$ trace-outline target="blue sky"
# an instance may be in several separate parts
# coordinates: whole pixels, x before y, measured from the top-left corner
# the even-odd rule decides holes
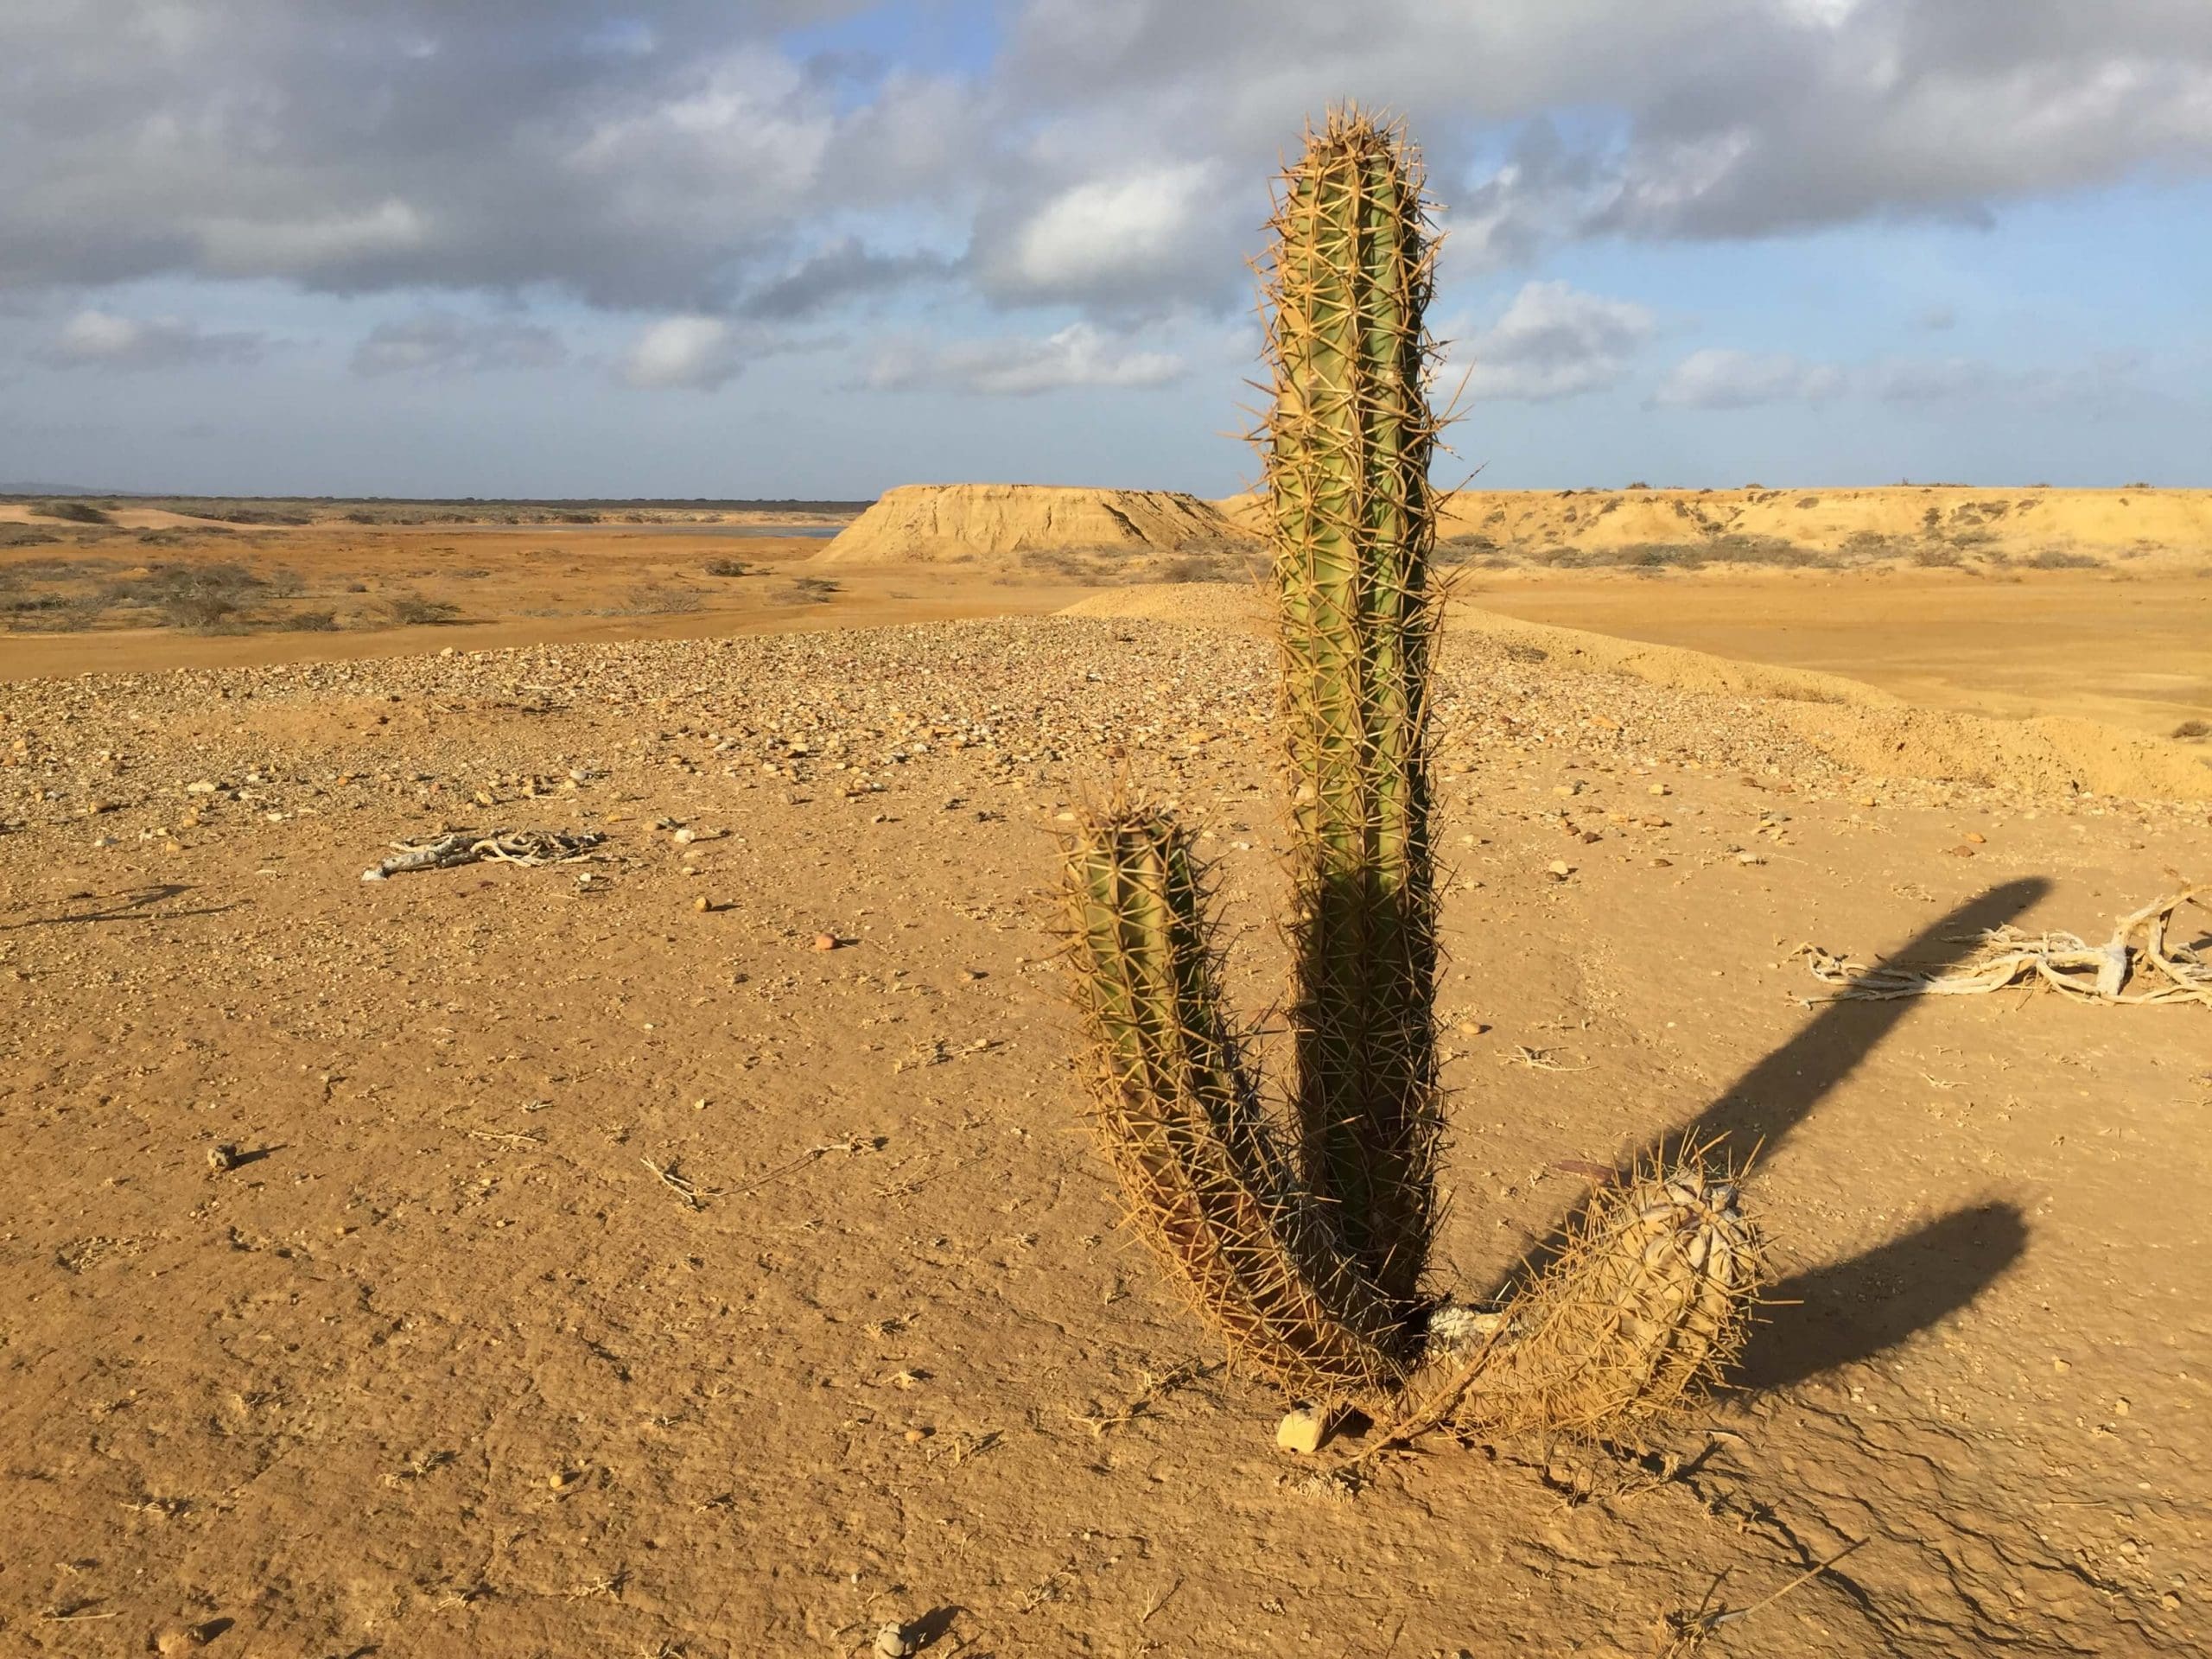
[[[2212,485],[2212,7],[2196,0],[1062,0],[439,4],[429,0],[53,0],[0,12],[0,480],[221,493],[860,497],[906,480],[985,479],[1234,490],[1253,470],[1237,433],[1258,340],[1243,260],[1258,251],[1270,169],[1307,114],[1350,94],[1402,111],[1427,154],[1447,240],[1433,320],[1469,393],[1450,467],[1497,486],[1890,482]]]

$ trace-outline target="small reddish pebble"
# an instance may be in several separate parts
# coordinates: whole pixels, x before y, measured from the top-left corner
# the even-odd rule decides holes
[[[815,936],[812,947],[816,951],[830,951],[837,949],[840,942],[834,935],[824,933]]]

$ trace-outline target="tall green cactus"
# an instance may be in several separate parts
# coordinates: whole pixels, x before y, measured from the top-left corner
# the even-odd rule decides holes
[[[1398,131],[1350,109],[1333,113],[1282,180],[1266,276],[1274,400],[1262,437],[1275,556],[1294,843],[1293,1159],[1286,1155],[1221,1001],[1206,896],[1185,832],[1163,813],[1126,806],[1089,817],[1067,840],[1065,876],[1074,993],[1096,1063],[1096,1127],[1141,1228],[1237,1354],[1288,1389],[1317,1399],[1361,1400],[1395,1433],[1432,1428],[1597,1431],[1639,1423],[1706,1379],[1734,1351],[1759,1274],[1758,1240],[1738,1212],[1734,1185],[1705,1174],[1700,1147],[1601,1192],[1554,1262],[1480,1312],[1424,1297],[1441,1119],[1432,1015],[1437,959],[1427,765],[1433,611],[1426,581],[1435,524],[1427,474],[1437,426],[1423,391],[1433,347],[1422,325],[1433,246],[1418,160]]]
[[[1297,963],[1295,1099],[1305,1170],[1319,1198],[1338,1207],[1347,1245],[1386,1293],[1410,1306],[1427,1261],[1433,1214],[1432,1177],[1439,1128],[1432,1006],[1437,958],[1430,845],[1426,696],[1433,626],[1427,578],[1436,518],[1427,475],[1436,429],[1423,391],[1432,349],[1421,321],[1431,284],[1432,246],[1419,161],[1397,134],[1351,111],[1333,114],[1284,180],[1267,278],[1274,402],[1262,439],[1279,593],[1298,892],[1293,932]]]

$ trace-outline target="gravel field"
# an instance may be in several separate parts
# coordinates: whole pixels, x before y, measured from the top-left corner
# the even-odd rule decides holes
[[[1061,815],[1120,784],[1175,803],[1215,862],[1240,1007],[1262,1022],[1284,983],[1269,648],[1249,633],[1140,619],[1061,618],[22,681],[0,686],[0,1145],[11,1173],[0,1255],[0,1650],[41,1654],[857,1654],[884,1620],[922,1621],[946,1654],[1649,1654],[1725,1568],[1725,1600],[1746,1607],[1856,1540],[1847,1560],[1730,1629],[1715,1650],[1829,1655],[2202,1652],[2212,1497],[2210,1019],[2196,1008],[2100,1008],[2018,993],[1921,1004],[1821,1004],[1796,946],[1941,963],[2003,922],[2089,934],[2212,862],[2206,807],[1868,772],[1811,741],[1786,704],[1569,670],[1522,642],[1448,635],[1436,709],[1448,967],[1441,1008],[1454,1101],[1441,1281],[1492,1287],[1574,1200],[1561,1160],[1611,1160],[1688,1127],[1729,1131],[1786,1277],[1733,1392],[1650,1449],[1493,1446],[1387,1462],[1355,1493],[1272,1447],[1279,1399],[1230,1371],[1124,1232],[1110,1180],[1085,1143],[1049,896]],[[586,861],[359,877],[401,842],[459,827],[600,832]]]

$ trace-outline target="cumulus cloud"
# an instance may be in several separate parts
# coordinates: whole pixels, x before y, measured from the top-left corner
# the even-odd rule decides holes
[[[1562,281],[1543,281],[1525,284],[1497,322],[1449,346],[1447,363],[1465,365],[1465,395],[1471,398],[1546,401],[1609,388],[1625,376],[1632,355],[1655,331],[1656,317],[1638,303],[1581,292]]]
[[[895,342],[880,352],[866,380],[876,390],[950,389],[978,395],[1022,396],[1076,387],[1155,388],[1181,378],[1187,371],[1184,360],[1176,354],[1128,347],[1091,324],[1077,322],[1043,338],[999,338],[940,344],[920,341]]]
[[[1258,182],[1309,113],[1348,93],[1385,100],[1412,119],[1457,231],[1446,264],[1523,264],[1563,240],[1745,238],[1904,215],[1974,222],[2010,201],[2091,187],[2156,169],[2212,172],[2212,7],[2190,0],[1583,0],[1559,5],[1440,5],[1421,0],[1007,0],[1000,53],[971,72],[916,74],[849,52],[798,57],[787,31],[868,11],[864,0],[637,0],[613,20],[596,0],[536,0],[523,29],[512,6],[423,6],[419,0],[201,0],[188,8],[60,0],[0,12],[0,293],[174,275],[279,280],[329,291],[563,292],[642,314],[794,318],[953,278],[1001,308],[1064,307],[1102,325],[1242,302],[1237,254],[1255,251],[1265,205]]]
[[[1693,353],[1675,365],[1655,393],[1654,401],[1661,405],[1699,409],[1734,409],[1783,402],[1816,402],[1833,397],[1844,389],[1844,376],[1833,365],[1808,362],[1789,353],[1758,353],[1727,348],[1707,348]]]
[[[251,361],[259,357],[266,342],[264,336],[256,333],[208,331],[192,321],[174,316],[133,318],[96,308],[85,308],[68,319],[54,341],[39,356],[52,366],[68,368],[89,367],[115,370],[155,370],[212,363]]]
[[[620,366],[620,378],[633,387],[715,391],[741,373],[746,365],[740,333],[724,320],[705,315],[682,315],[664,319],[647,327],[635,340]]]
[[[986,220],[979,232],[973,260],[986,289],[998,297],[1024,302],[1087,299],[1109,303],[1135,296],[1149,296],[1186,273],[1195,244],[1213,241],[1206,213],[1219,182],[1214,168],[1204,162],[1187,162],[1148,167],[1068,184],[1000,221]],[[1199,278],[1205,287],[1218,282],[1217,272]]]
[[[450,373],[556,367],[567,360],[567,352],[558,335],[545,327],[510,320],[474,321],[447,311],[431,310],[376,325],[357,346],[350,362],[354,373],[371,377],[399,373]]]

